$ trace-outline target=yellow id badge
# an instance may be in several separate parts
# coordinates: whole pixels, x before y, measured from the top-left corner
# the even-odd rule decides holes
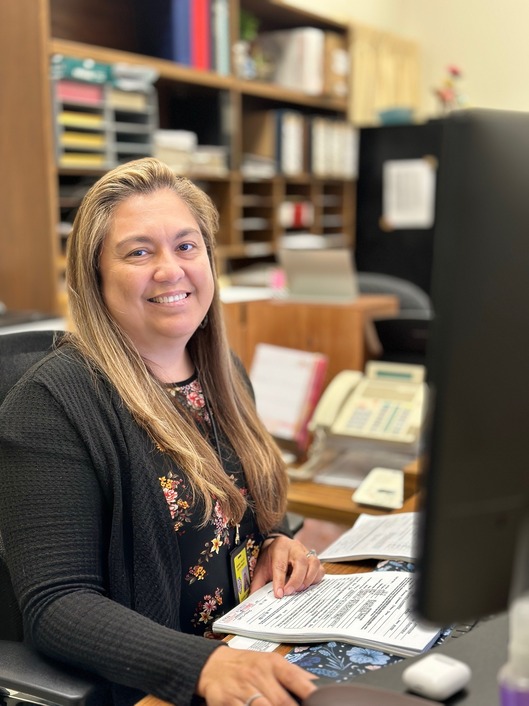
[[[245,541],[230,552],[231,571],[234,590],[236,600],[240,603],[250,594],[250,576],[247,553],[246,549],[247,541]]]

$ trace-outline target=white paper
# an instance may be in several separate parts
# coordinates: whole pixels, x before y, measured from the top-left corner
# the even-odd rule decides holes
[[[262,652],[271,652],[277,649],[277,642],[272,642],[260,639],[248,638],[239,636],[235,636],[227,642],[228,646],[237,649],[243,649]]]
[[[360,515],[351,529],[345,532],[319,555],[321,561],[340,561],[368,558],[393,559],[411,560],[415,555],[415,540],[418,517],[418,513],[413,512],[390,515],[375,516],[366,514]]]
[[[260,343],[256,348],[250,372],[250,378],[254,389],[258,414],[269,432],[278,438],[289,440],[297,439],[302,425],[306,420],[306,412],[314,382],[316,362],[323,356],[317,354]]]
[[[419,624],[412,616],[409,600],[415,577],[407,572],[373,572],[368,574],[326,575],[322,582],[296,594],[279,599],[274,597],[272,583],[266,585],[214,623],[213,631],[256,637],[277,642],[300,643],[319,642],[334,639],[406,656],[421,653],[430,646],[439,634],[439,629]]]
[[[383,166],[383,219],[388,229],[427,229],[433,227],[435,210],[435,194],[436,176],[435,167],[429,159],[415,159],[413,160],[390,160],[385,162]]]

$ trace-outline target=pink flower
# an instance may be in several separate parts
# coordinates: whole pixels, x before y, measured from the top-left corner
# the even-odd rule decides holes
[[[171,489],[165,488],[163,492],[168,503],[170,503],[170,504],[175,502],[177,498],[177,494],[175,490]]]
[[[187,398],[190,403],[194,409],[202,409],[205,405],[204,399],[202,395],[194,391],[192,391],[188,394]]]
[[[450,75],[456,77],[461,77],[462,73],[460,68],[458,66],[454,65],[448,65],[447,69]]]
[[[455,93],[453,89],[449,87],[444,88],[436,90],[436,94],[443,103],[447,104],[453,101],[455,97]]]

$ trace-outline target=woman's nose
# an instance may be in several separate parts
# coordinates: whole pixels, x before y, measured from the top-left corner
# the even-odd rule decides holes
[[[170,255],[163,255],[158,258],[155,264],[154,279],[159,282],[166,281],[176,282],[186,275],[177,257],[173,253]]]

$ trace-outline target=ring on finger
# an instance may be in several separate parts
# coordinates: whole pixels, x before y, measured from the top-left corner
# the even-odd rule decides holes
[[[315,549],[311,549],[307,552],[306,557],[317,556],[317,553]]]
[[[262,694],[258,692],[248,698],[244,704],[244,706],[249,706],[257,699],[263,697],[263,694]]]

